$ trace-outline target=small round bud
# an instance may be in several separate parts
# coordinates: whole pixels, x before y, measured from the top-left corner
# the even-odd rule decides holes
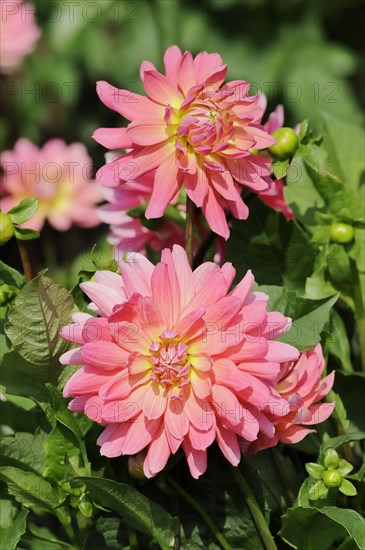
[[[297,135],[293,129],[288,127],[283,127],[276,130],[272,133],[272,137],[276,138],[276,144],[269,147],[269,151],[272,155],[281,159],[286,159],[291,157],[295,152],[298,146],[299,139]]]
[[[139,480],[143,480],[146,479],[143,469],[144,461],[146,457],[146,451],[141,451],[135,455],[128,457],[128,471],[132,478]]]
[[[336,488],[340,486],[342,482],[342,477],[339,471],[335,469],[329,469],[331,470],[326,470],[323,474],[323,481],[327,487],[332,488]]]
[[[0,245],[3,245],[10,240],[13,236],[15,232],[15,229],[12,221],[10,215],[0,212]]]
[[[350,243],[354,238],[354,231],[351,225],[343,223],[337,223],[331,224],[330,233],[330,237],[332,242],[343,244]]]

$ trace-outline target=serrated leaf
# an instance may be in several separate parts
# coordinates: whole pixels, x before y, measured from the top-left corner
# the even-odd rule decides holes
[[[15,550],[22,535],[26,529],[26,519],[28,512],[25,508],[21,507],[10,497],[2,497],[0,500],[0,537],[1,547],[5,550]]]
[[[136,529],[150,535],[155,539],[162,549],[173,548],[177,520],[169,514],[157,504],[148,499],[131,486],[123,484],[107,479],[102,479],[86,477],[77,478],[85,483],[93,499],[103,505],[119,513],[126,522]]]
[[[37,403],[43,403],[49,399],[49,393],[45,385],[48,380],[48,369],[46,365],[35,365],[21,357],[17,352],[12,351],[4,355],[1,366],[1,381],[7,392],[9,394],[33,398]]]
[[[9,210],[8,213],[10,216],[13,223],[17,224],[21,224],[25,222],[31,218],[36,212],[38,208],[39,201],[35,198],[29,198],[23,200],[17,205]]]
[[[73,307],[73,300],[67,290],[44,275],[40,275],[26,284],[16,298],[10,310],[5,330],[15,349],[23,358],[37,365],[58,366],[58,357],[66,350],[68,345],[59,335],[61,328],[70,321]]]
[[[47,437],[45,433],[39,430],[38,430],[34,435],[29,433],[23,432],[16,433],[14,436],[5,436],[0,439],[0,465],[12,466],[43,475],[45,455],[44,454],[44,445]]]

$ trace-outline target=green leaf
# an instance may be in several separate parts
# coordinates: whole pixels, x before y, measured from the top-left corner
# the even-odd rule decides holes
[[[356,512],[352,510],[340,509],[333,506],[326,506],[321,508],[312,508],[302,507],[290,508],[282,518],[282,528],[279,534],[285,542],[294,548],[301,550],[319,550],[332,550],[334,541],[343,540],[349,535],[360,550],[364,549],[365,524],[363,518]]]
[[[24,285],[25,281],[25,277],[15,269],[9,266],[0,260],[0,284],[7,284],[15,287],[19,289]]]
[[[340,492],[347,496],[355,496],[357,495],[357,491],[353,484],[348,480],[344,479],[343,479],[340,487],[339,488]]]
[[[26,507],[40,509],[44,511],[54,511],[65,499],[65,497],[59,488],[54,488],[51,484],[46,481],[39,475],[29,471],[25,471],[10,466],[0,467],[0,479],[6,482],[9,493],[20,503]]]
[[[323,455],[328,449],[332,448],[336,449],[337,448],[344,444],[355,441],[359,441],[365,439],[365,433],[358,432],[350,433],[329,439],[321,445],[320,452]]]
[[[46,402],[49,398],[49,393],[45,385],[48,380],[48,369],[46,365],[43,366],[35,365],[24,359],[17,352],[13,351],[4,355],[1,367],[1,381],[8,394],[33,398],[36,402],[41,403]]]
[[[36,239],[40,237],[40,233],[36,231],[29,228],[27,228],[15,227],[15,237],[19,240],[32,240]]]
[[[11,219],[14,224],[21,224],[29,220],[36,212],[38,208],[39,201],[35,198],[29,198],[23,200],[17,205],[9,210],[8,213],[10,215]]]
[[[314,501],[316,501],[326,497],[328,493],[328,489],[324,483],[324,482],[320,480],[315,483],[309,490],[309,498]]]
[[[295,346],[301,351],[313,348],[320,340],[320,335],[327,320],[331,309],[338,299],[338,294],[326,300],[321,300],[317,301],[318,307],[298,317],[297,315],[291,315],[293,318],[293,324],[289,331],[282,336],[280,340]],[[313,303],[308,305],[312,308],[315,304],[316,301],[307,301]]]
[[[26,528],[26,519],[28,512],[25,508],[21,507],[10,497],[5,497],[5,496],[0,499],[0,535],[1,547],[5,550],[16,550],[19,541]]]
[[[167,549],[173,547],[176,526],[178,521],[159,506],[159,505],[148,499],[131,486],[125,484],[121,484],[108,479],[100,479],[88,477],[79,477],[78,479],[86,484],[93,499],[97,502],[119,513],[124,520],[130,525],[136,529],[150,535],[155,539],[162,549]]]
[[[364,160],[365,138],[363,129],[361,127],[351,124],[344,120],[341,120],[327,113],[322,112],[321,116],[323,128],[324,139],[324,143],[328,150],[332,159],[337,163],[343,180],[348,183],[351,187],[357,187],[364,170]]]
[[[318,480],[322,479],[322,473],[323,473],[325,469],[322,465],[315,463],[307,463],[306,462],[305,467],[309,475],[313,478]]]
[[[347,476],[353,469],[353,466],[349,462],[344,459],[340,459],[338,467],[339,472],[340,472],[343,477]]]
[[[0,462],[1,465],[12,466],[42,475],[44,470],[44,464],[45,458],[44,447],[47,435],[38,429],[34,435],[24,432],[17,433],[13,436],[5,436],[0,439],[0,453],[1,457]]]
[[[328,350],[330,354],[332,354],[343,367],[345,371],[352,372],[353,369],[351,359],[350,346],[345,325],[341,317],[335,309],[332,308],[330,325],[328,331],[330,334],[330,338]]]
[[[41,274],[24,286],[16,298],[9,314],[6,332],[16,351],[25,359],[34,364],[43,366],[47,365],[51,368],[58,365],[58,357],[68,348],[68,343],[60,338],[59,333],[63,326],[70,321],[73,302],[71,295],[63,287]]]
[[[258,199],[253,199],[250,203],[250,217],[245,221],[233,220],[232,224],[231,235],[226,244],[226,254],[227,260],[232,262],[237,271],[236,283],[243,278],[248,269],[254,269],[255,280],[259,285],[263,284],[285,286],[289,289],[304,289],[306,278],[312,274],[314,262],[316,257],[316,245],[312,245],[309,241],[309,237],[296,222],[287,222],[285,218],[266,206]]]
[[[87,535],[83,545],[83,550],[130,550],[131,547],[127,537],[126,530],[120,518],[112,517],[108,517],[100,516],[93,524]]]

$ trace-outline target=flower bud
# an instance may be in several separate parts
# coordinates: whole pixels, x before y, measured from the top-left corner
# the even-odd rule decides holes
[[[12,238],[15,232],[15,229],[12,221],[10,215],[0,212],[0,244],[1,246],[5,244]]]
[[[297,135],[293,129],[288,127],[279,128],[272,133],[272,137],[276,138],[276,144],[269,147],[269,151],[272,155],[281,159],[286,159],[291,157],[295,152],[298,146],[299,139]]]
[[[338,468],[340,459],[336,450],[332,448],[330,448],[326,450],[324,458],[324,466],[328,469]]]
[[[351,242],[354,238],[354,231],[351,225],[343,223],[332,223],[330,230],[330,235],[331,241],[336,243],[345,244]]]
[[[128,471],[131,476],[135,479],[140,480],[146,479],[143,469],[144,462],[146,455],[146,451],[141,451],[135,455],[128,457]]]
[[[329,469],[324,472],[322,477],[323,481],[327,487],[332,488],[336,488],[340,486],[342,482],[342,477],[340,473],[337,469]]]

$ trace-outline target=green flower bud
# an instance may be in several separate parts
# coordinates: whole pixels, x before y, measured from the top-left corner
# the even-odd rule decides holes
[[[323,474],[323,481],[327,487],[332,488],[336,488],[340,486],[342,482],[342,477],[339,471],[335,469],[328,469],[330,470],[326,470]]]
[[[291,157],[295,152],[298,146],[299,141],[297,135],[293,129],[288,127],[283,127],[274,131],[272,135],[276,140],[276,144],[269,147],[269,151],[272,155],[281,159],[286,159]]]
[[[80,498],[78,503],[78,507],[80,511],[86,518],[90,518],[93,515],[94,511],[94,507],[93,502],[90,496],[86,494],[83,494]]]
[[[354,238],[354,231],[352,226],[348,224],[338,222],[332,224],[330,228],[330,235],[331,241],[336,243],[345,244],[351,242]]]
[[[139,480],[143,480],[146,479],[143,469],[144,462],[146,455],[146,451],[141,451],[135,455],[128,457],[128,471],[132,478]]]
[[[324,466],[328,469],[330,469],[337,468],[339,464],[340,459],[338,454],[336,450],[332,448],[330,448],[326,450],[324,458]]]
[[[1,246],[5,244],[12,238],[15,232],[15,229],[12,221],[10,216],[9,215],[2,212],[0,212],[0,244]]]

